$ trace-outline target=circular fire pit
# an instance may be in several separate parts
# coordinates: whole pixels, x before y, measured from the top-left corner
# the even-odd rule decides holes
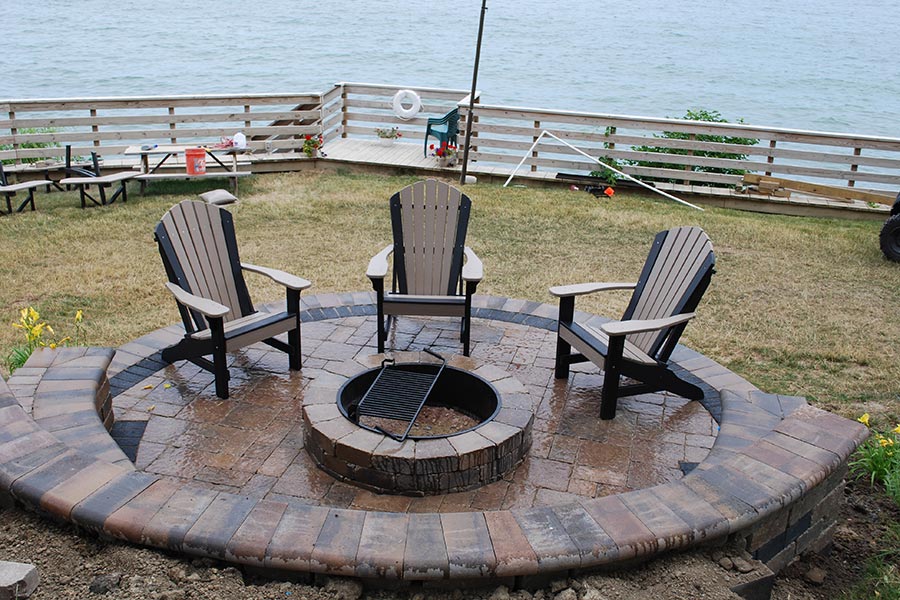
[[[441,365],[426,353],[403,353],[404,359],[387,368],[396,379],[382,389],[381,403],[387,408],[386,416],[372,415],[359,408],[360,400],[374,404],[374,400],[364,398],[382,372],[381,367],[366,370],[347,379],[335,394],[332,403],[303,405],[307,451],[319,467],[335,477],[379,493],[414,495],[429,495],[470,490],[495,481],[515,468],[527,454],[530,447],[533,416],[529,402],[523,400],[526,388],[510,377],[504,387],[517,390],[517,408],[503,409],[501,394],[496,387],[476,372],[481,365],[471,358],[453,357],[434,380],[419,418],[426,420],[422,427],[413,426],[404,438],[409,422],[397,419],[392,409],[399,402],[409,402],[409,390],[403,390],[404,376],[425,378],[438,372]],[[383,355],[372,358],[381,362]],[[530,410],[521,410],[527,404]]]

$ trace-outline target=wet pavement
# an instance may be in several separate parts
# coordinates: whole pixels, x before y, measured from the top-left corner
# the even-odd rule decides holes
[[[353,361],[369,366],[369,357],[375,353],[375,317],[361,315],[323,319],[302,324],[303,370],[290,372],[286,355],[261,344],[230,354],[230,399],[216,398],[211,374],[189,363],[178,363],[156,371],[138,366],[130,368],[129,386],[113,398],[118,427],[133,432],[146,423],[137,447],[135,464],[139,470],[175,478],[183,483],[250,497],[334,507],[396,512],[455,512],[559,505],[583,497],[599,497],[678,480],[694,464],[705,459],[719,427],[704,406],[664,392],[620,399],[618,415],[612,422],[599,420],[599,397],[603,377],[590,363],[576,366],[567,381],[553,379],[555,333],[544,328],[492,318],[473,318],[472,358],[512,376],[502,393],[530,398],[535,417],[531,450],[525,461],[501,480],[471,491],[426,497],[380,495],[337,480],[317,468],[304,448],[301,408],[315,381],[344,380]],[[431,349],[448,355],[461,352],[457,319],[399,318],[387,345],[395,350]]]

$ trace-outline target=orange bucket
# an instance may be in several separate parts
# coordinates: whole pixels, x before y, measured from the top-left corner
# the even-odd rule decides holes
[[[187,174],[192,175],[201,175],[206,173],[206,150],[201,148],[191,148],[185,150],[186,164]]]

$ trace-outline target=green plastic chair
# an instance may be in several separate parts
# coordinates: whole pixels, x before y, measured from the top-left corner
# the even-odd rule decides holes
[[[428,152],[428,140],[429,136],[437,137],[440,146],[444,143],[455,145],[457,144],[457,139],[459,119],[459,110],[456,108],[439,118],[429,118],[427,122],[423,155],[427,156]]]

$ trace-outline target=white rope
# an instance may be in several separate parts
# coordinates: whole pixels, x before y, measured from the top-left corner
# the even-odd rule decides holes
[[[546,135],[551,137],[587,158],[612,171],[618,175],[636,183],[641,186],[665,197],[669,199],[697,210],[703,211],[704,209],[676,197],[664,191],[647,184],[603,162],[597,158],[590,155],[555,135],[547,130],[543,130],[515,168],[502,187],[507,187],[521,167],[534,150],[542,138]]]

